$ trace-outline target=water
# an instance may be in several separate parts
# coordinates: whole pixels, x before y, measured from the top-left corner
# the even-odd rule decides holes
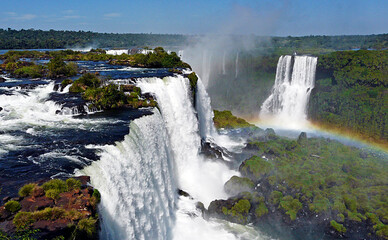
[[[239,174],[222,162],[212,161],[199,154],[201,146],[201,138],[212,139],[219,145],[229,146],[234,149],[240,149],[243,145],[218,134],[212,122],[213,113],[210,106],[210,100],[200,79],[198,83],[196,110],[192,101],[189,80],[181,76],[171,76],[162,69],[151,73],[157,76],[149,77],[150,69],[136,69],[110,65],[102,62],[78,62],[79,67],[87,71],[99,71],[102,76],[111,75],[113,83],[136,82],[143,92],[154,94],[160,110],[154,109],[96,112],[92,115],[75,112],[74,105],[84,104],[78,95],[68,92],[68,87],[61,92],[55,91],[54,86],[60,82],[48,79],[31,80],[7,78],[5,83],[0,84],[0,105],[4,108],[0,113],[0,158],[0,182],[3,187],[2,196],[17,194],[17,189],[26,183],[54,177],[68,177],[74,174],[84,173],[91,176],[91,182],[103,194],[99,213],[102,217],[101,239],[199,239],[263,239],[262,234],[253,228],[214,219],[204,220],[195,205],[199,200],[207,207],[213,199],[228,198],[222,187],[231,176]],[[189,193],[191,198],[176,195],[178,187]],[[135,79],[124,77],[136,75],[144,77]]]
[[[103,218],[101,235],[102,239],[171,239],[171,229],[174,221],[176,196],[176,189],[174,175],[174,162],[169,149],[166,129],[159,113],[156,109],[153,115],[134,120],[130,125],[131,132],[126,135],[124,141],[101,147],[100,160],[81,171],[91,177],[92,185],[100,190],[102,198],[100,212]]]
[[[311,91],[314,87],[316,66],[317,62],[317,57],[303,56],[292,56],[286,55],[279,58],[277,67],[275,83],[271,94],[264,102],[261,108],[260,114],[260,118],[264,119],[289,128],[298,128],[305,125],[307,122],[307,105]]]

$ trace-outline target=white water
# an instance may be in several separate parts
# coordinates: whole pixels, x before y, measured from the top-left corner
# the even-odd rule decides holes
[[[224,183],[232,176],[239,174],[231,170],[224,164],[204,159],[199,153],[200,147],[200,133],[199,124],[191,99],[190,85],[188,79],[181,76],[173,77],[139,79],[138,86],[145,92],[152,93],[158,102],[161,115],[155,109],[153,115],[140,118],[130,124],[130,134],[126,136],[124,141],[113,145],[101,147],[101,160],[84,169],[83,173],[91,176],[92,185],[101,191],[102,199],[100,212],[103,220],[102,239],[233,239],[261,239],[260,234],[254,229],[236,224],[232,226],[225,222],[218,220],[205,221],[195,206],[196,201],[201,201],[207,207],[212,200],[228,197],[223,188]],[[198,92],[202,100],[197,104],[208,104],[203,86],[200,83]],[[193,198],[181,197],[176,201],[176,188],[182,189],[190,194]],[[208,115],[210,106],[202,108]],[[205,134],[211,134],[211,124]],[[245,229],[253,234],[249,235],[240,229]],[[209,123],[206,119],[200,123]]]
[[[102,199],[99,212],[103,215],[101,238],[106,239],[171,239],[171,229],[173,224],[176,198],[173,161],[169,150],[167,132],[159,112],[155,110],[153,115],[134,120],[130,125],[130,132],[122,142],[101,147],[101,159],[83,170],[84,173],[91,176],[92,185],[101,191]]]
[[[113,55],[118,55],[127,54],[130,52],[126,49],[122,49],[120,50],[108,50],[107,49],[106,54]]]
[[[260,118],[271,122],[272,124],[285,126],[288,128],[300,128],[306,125],[307,121],[307,106],[311,91],[314,87],[317,58],[308,56],[295,56],[293,67],[292,64],[292,56],[285,55],[280,57],[278,62],[275,83],[270,96],[266,99],[261,108]]]

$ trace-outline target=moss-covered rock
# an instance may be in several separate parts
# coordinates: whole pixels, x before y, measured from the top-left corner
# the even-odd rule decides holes
[[[338,223],[335,220],[331,220],[333,221],[330,221],[330,226],[337,232],[341,234],[347,233],[346,232],[347,230],[346,229],[342,224]]]
[[[236,176],[233,176],[225,183],[224,188],[225,190],[228,194],[233,196],[238,194],[239,193],[247,191],[251,191],[254,189],[255,185],[249,178],[244,178]]]
[[[273,168],[273,164],[270,162],[266,160],[261,157],[255,156],[252,157],[246,160],[241,164],[239,169],[242,174],[247,177],[252,179],[254,181],[258,181],[265,177],[269,175]]]
[[[231,111],[222,111],[214,110],[214,116],[213,120],[216,127],[217,128],[229,128],[229,129],[234,128],[238,128],[257,127],[254,125],[249,123],[245,120],[237,117],[232,114]]]

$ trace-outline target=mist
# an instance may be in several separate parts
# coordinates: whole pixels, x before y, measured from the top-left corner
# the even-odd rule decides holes
[[[280,17],[284,14],[284,9],[287,4],[282,4],[273,11],[268,11],[264,12],[259,9],[235,4],[231,10],[229,15],[224,17],[217,28],[214,33],[198,36],[180,52],[183,60],[191,65],[193,69],[201,79],[205,86],[212,100],[212,108],[220,110],[231,110],[238,115],[248,117],[256,117],[259,112],[261,104],[268,95],[273,84],[275,71],[273,71],[273,76],[257,74],[255,64],[261,61],[259,56],[264,56],[271,53],[267,51],[271,46],[271,35],[276,32],[280,23]]]

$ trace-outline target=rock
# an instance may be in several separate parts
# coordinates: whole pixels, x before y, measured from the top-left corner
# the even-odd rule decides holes
[[[1,200],[5,203],[7,202],[12,198],[8,196],[6,196],[8,197],[5,197]]]
[[[307,140],[307,136],[306,132],[301,132],[298,138],[297,142],[300,144],[301,144]]]
[[[224,188],[225,192],[232,196],[234,196],[242,192],[250,192],[254,189],[255,185],[249,178],[244,178],[236,176],[233,176],[225,183]]]
[[[53,88],[53,91],[58,91],[60,87],[60,84],[55,84]]]
[[[202,212],[203,215],[206,211],[206,209],[203,203],[201,202],[197,202],[196,204],[196,208]]]
[[[41,210],[47,207],[54,207],[55,205],[53,200],[48,198],[44,196],[40,197],[36,197],[38,198],[33,197],[29,197],[25,198],[20,202],[21,206],[22,206],[21,211],[27,211],[31,212],[32,211]]]
[[[205,141],[207,140],[201,139],[201,153],[210,158],[224,160],[223,155],[225,155],[230,156],[231,154],[225,149],[221,147],[220,147],[214,143],[209,142]]]
[[[6,81],[6,79],[2,77],[0,77],[0,83],[2,83]]]
[[[80,181],[82,185],[87,185],[90,181],[90,176],[77,176],[79,177],[74,177],[74,179],[76,179]]]
[[[177,190],[179,196],[190,197],[191,198],[190,194],[180,189]]]
[[[266,140],[274,140],[278,138],[278,136],[276,136],[276,134],[274,130],[275,129],[269,128],[268,128],[263,132],[265,132]]]
[[[4,108],[0,107],[0,111],[4,110],[2,109]]]

